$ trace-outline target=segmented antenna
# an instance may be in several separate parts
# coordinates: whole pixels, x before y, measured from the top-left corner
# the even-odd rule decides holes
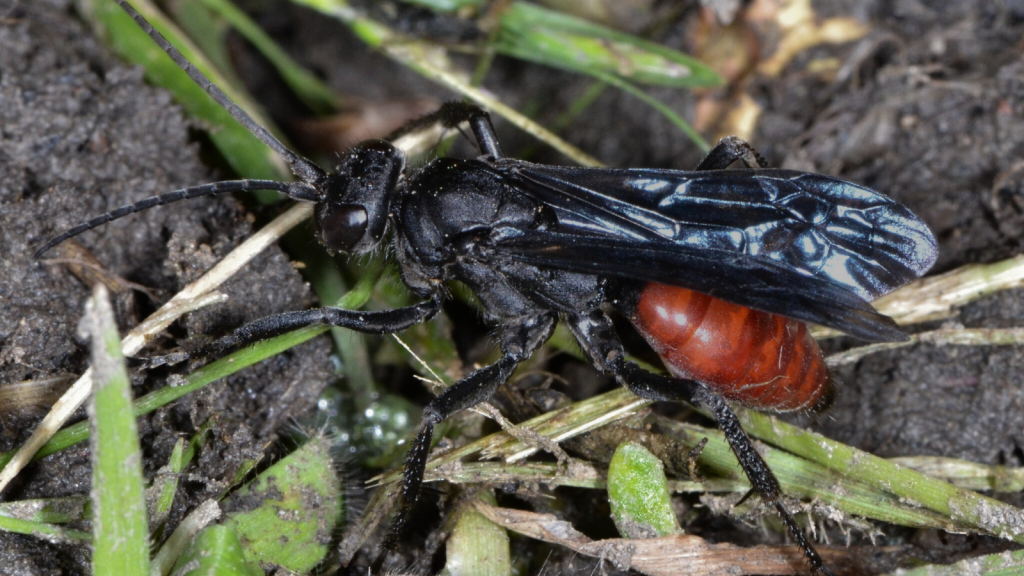
[[[72,228],[53,238],[37,251],[33,257],[37,259],[48,250],[66,240],[106,223],[149,208],[187,199],[217,194],[261,190],[272,190],[284,192],[294,199],[314,202],[319,199],[317,190],[311,184],[281,182],[265,180],[237,180],[212,183],[181,189],[160,195],[147,198],[133,204],[123,206]]]
[[[256,122],[190,62],[172,45],[140,14],[125,0],[114,0],[161,49],[199,86],[203,89],[222,107],[255,136],[275,151],[280,154],[296,176],[304,182],[316,186],[323,182],[327,175],[318,165],[307,159],[296,154],[286,147],[267,130]]]

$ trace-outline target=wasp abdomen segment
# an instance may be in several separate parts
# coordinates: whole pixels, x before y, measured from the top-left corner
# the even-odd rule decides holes
[[[803,322],[733,304],[707,295],[682,288],[649,282],[640,292],[632,319],[637,328],[675,376],[700,381],[726,398],[757,409],[783,411],[811,409],[820,403],[828,387],[828,373],[820,349]]]

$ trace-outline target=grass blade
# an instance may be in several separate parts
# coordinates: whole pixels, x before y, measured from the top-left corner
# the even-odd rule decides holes
[[[208,125],[211,139],[235,171],[249,178],[281,180],[288,179],[289,172],[280,158],[234,119],[186,75],[115,3],[108,0],[80,0],[79,9],[120,56],[145,68],[148,81],[171,91],[188,112]],[[223,75],[218,72],[201,52],[148,0],[132,0],[133,6],[191,62],[259,123],[269,128],[271,124],[246,95],[232,88]]]
[[[975,558],[971,558],[949,565],[929,565],[909,570],[902,570],[888,574],[887,576],[960,576],[964,575],[981,576],[1018,576],[1024,572],[1024,550],[1003,552]]]
[[[341,104],[339,96],[311,72],[302,67],[296,62],[244,13],[228,0],[199,0],[208,8],[218,14],[243,36],[267,58],[285,81],[306,106],[318,114],[328,114],[339,108]]]
[[[141,453],[132,403],[130,383],[121,352],[121,344],[106,288],[101,283],[96,285],[80,328],[91,339],[94,390],[87,409],[92,432],[90,446],[93,471],[92,489],[93,513],[93,570],[96,575],[148,574],[149,570],[148,529],[141,463]]]
[[[699,88],[720,86],[723,80],[711,69],[691,57],[661,45],[562,13],[524,2],[515,2],[502,14],[496,48],[499,53],[529,61],[583,74],[593,75],[599,78],[610,75],[627,82],[682,88]]]
[[[483,502],[491,506],[497,505],[494,496],[487,491],[482,491],[480,495],[463,504],[456,514],[456,520],[446,543],[446,566],[439,576],[511,576],[513,572],[509,538],[505,529],[476,510],[475,502]]]

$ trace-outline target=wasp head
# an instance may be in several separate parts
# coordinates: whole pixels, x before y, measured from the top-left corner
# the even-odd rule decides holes
[[[318,239],[331,251],[353,254],[361,254],[372,250],[384,236],[388,219],[389,201],[405,166],[404,154],[388,142],[381,140],[369,140],[359,144],[347,153],[322,187],[323,192],[315,210],[315,222]]]

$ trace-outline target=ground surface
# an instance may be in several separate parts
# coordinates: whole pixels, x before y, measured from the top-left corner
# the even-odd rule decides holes
[[[813,3],[818,18],[852,16],[870,29],[860,40],[838,45],[821,44],[798,54],[776,75],[750,74],[732,90],[748,94],[762,109],[752,141],[772,165],[833,174],[882,190],[909,206],[934,228],[941,245],[936,273],[970,263],[993,262],[1020,253],[1024,219],[1024,68],[1021,52],[1024,6],[1014,2],[906,2]],[[74,331],[88,288],[61,265],[32,263],[32,248],[55,231],[130,200],[210,179],[180,112],[163,93],[142,86],[139,73],[114,61],[81,27],[63,1],[19,4],[0,24],[0,268],[0,384],[82,372],[87,354]],[[824,434],[882,456],[947,455],[991,464],[1024,465],[1024,349],[921,346],[870,357],[833,375],[840,388],[835,406],[815,423]],[[328,342],[320,339],[144,420],[142,428],[151,467],[164,461],[174,440],[217,411],[221,429],[175,514],[215,492],[243,458],[259,452],[289,418],[306,411],[328,378]],[[249,233],[245,213],[231,200],[204,200],[151,211],[82,237],[81,243],[109,272],[151,289],[162,302]],[[451,97],[361,47],[337,25],[293,7],[260,11],[256,17],[308,66],[345,94],[370,99]],[[627,95],[609,90],[562,134],[609,165],[690,168],[700,155],[656,114]],[[262,315],[311,305],[310,296],[282,253],[272,250],[226,288],[231,303],[189,320],[176,336],[210,333]],[[536,109],[541,122],[551,122],[590,83],[572,76],[499,60],[485,84],[517,108]],[[888,528],[879,543],[897,545],[865,560],[863,570],[878,573],[912,557],[943,563],[1000,546],[992,540]],[[83,573],[88,559],[80,549],[42,544],[32,538],[0,534],[0,574]],[[53,456],[30,468],[5,498],[41,497],[86,492],[89,480],[87,453],[81,448]],[[965,307],[955,321],[970,327],[1024,326],[1024,300],[1019,290],[1001,293]],[[545,574],[592,573],[596,563],[559,551],[539,551],[517,539],[516,553],[535,558],[534,570]],[[246,76],[283,126],[300,116],[257,60],[249,63]],[[708,537],[742,544],[762,542],[762,532],[723,520],[703,520],[695,529]],[[563,513],[578,526],[599,525],[601,506],[586,492],[566,495]],[[693,53],[698,19],[692,10],[660,31],[659,40]],[[32,418],[4,412],[0,440],[6,450],[29,433]],[[562,359],[549,367],[580,389],[596,380],[587,367]],[[120,302],[124,329],[156,306],[144,294]],[[656,90],[652,93],[685,113],[698,107],[697,98],[679,91]],[[507,151],[515,155],[528,141],[498,125]],[[453,313],[462,333],[479,334],[474,315]],[[440,558],[409,550],[423,572]],[[747,30],[766,53],[776,40]],[[436,538],[421,535],[420,545],[437,551]],[[475,361],[473,347],[462,343],[465,362]],[[541,151],[538,161],[565,162]],[[821,73],[820,62],[839,63]]]
[[[142,85],[140,72],[117,62],[84,31],[64,2],[31,2],[12,8],[0,26],[0,261],[0,382],[8,384],[55,375],[79,375],[86,367],[88,350],[76,337],[76,326],[90,289],[63,266],[32,261],[32,254],[40,242],[60,229],[121,204],[205,180],[211,173],[197,160],[198,146],[190,142],[187,123],[168,95]],[[165,462],[177,437],[191,437],[197,425],[217,414],[210,445],[173,514],[177,520],[190,507],[220,491],[246,459],[257,458],[291,418],[307,413],[330,376],[327,340],[317,340],[146,418],[140,423],[149,474]],[[81,239],[81,245],[110,273],[148,288],[161,302],[196,277],[251,232],[243,210],[228,198],[166,207]],[[204,334],[275,312],[309,306],[310,292],[282,252],[274,247],[224,287],[230,303],[190,319],[179,334]],[[90,479],[88,452],[83,446],[48,458],[28,468],[4,497],[14,499],[87,493]],[[0,574],[86,573],[87,557],[82,550],[39,543],[38,539],[4,533],[0,535]],[[0,449],[9,450],[30,434],[35,420],[6,407],[0,432]],[[119,320],[125,330],[157,307],[145,294],[120,293]],[[154,383],[140,381],[136,390],[139,395]]]

